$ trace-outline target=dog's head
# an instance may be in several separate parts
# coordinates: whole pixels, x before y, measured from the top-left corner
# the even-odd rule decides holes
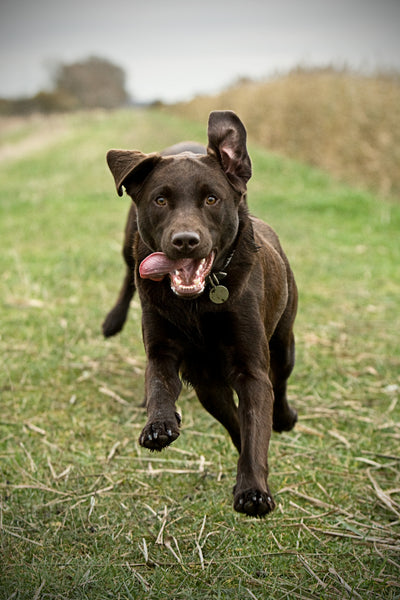
[[[204,290],[206,277],[214,267],[221,269],[236,238],[239,225],[238,209],[241,202],[245,202],[247,182],[251,176],[251,165],[246,146],[246,131],[239,118],[232,111],[214,111],[209,116],[207,154],[184,152],[169,156],[163,156],[159,153],[145,154],[138,151],[110,150],[107,155],[107,162],[115,180],[118,194],[122,195],[122,185],[137,205],[138,227],[141,238],[149,249],[149,255],[140,266],[140,276],[158,281],[169,273],[173,291],[183,297],[195,297]]]

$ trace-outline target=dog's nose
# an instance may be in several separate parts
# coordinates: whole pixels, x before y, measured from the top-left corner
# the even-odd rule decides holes
[[[200,242],[200,236],[196,232],[190,231],[184,231],[173,234],[172,239],[172,245],[181,253],[193,251],[199,244]]]

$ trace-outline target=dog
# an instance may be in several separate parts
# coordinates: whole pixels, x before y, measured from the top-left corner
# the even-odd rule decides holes
[[[131,299],[137,288],[141,303],[143,340],[147,358],[145,377],[145,397],[148,419],[139,439],[140,445],[151,450],[163,450],[180,435],[181,418],[175,407],[183,381],[191,385],[204,408],[226,428],[239,454],[233,506],[236,511],[261,518],[276,506],[268,486],[268,450],[272,429],[279,432],[292,430],[297,420],[297,412],[288,404],[286,392],[288,378],[294,366],[295,348],[293,329],[297,308],[297,289],[293,274],[276,234],[269,225],[250,215],[247,204],[247,183],[253,173],[246,145],[246,129],[233,111],[214,111],[209,115],[207,148],[195,143],[180,143],[161,152],[146,154],[136,150],[109,150],[107,160],[120,197],[124,188],[133,201],[126,226],[123,253],[127,267],[126,274],[117,302],[103,323],[104,336],[109,337],[121,330],[126,319]]]

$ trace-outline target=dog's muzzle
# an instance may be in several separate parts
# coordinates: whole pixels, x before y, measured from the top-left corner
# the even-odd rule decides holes
[[[163,252],[156,252],[151,254],[142,261],[139,267],[140,278],[149,279],[160,282],[169,274],[172,291],[179,296],[186,297],[194,297],[199,295],[204,291],[206,284],[206,280],[212,268],[215,255],[213,250],[207,257],[200,259],[184,258],[176,260],[169,259]]]

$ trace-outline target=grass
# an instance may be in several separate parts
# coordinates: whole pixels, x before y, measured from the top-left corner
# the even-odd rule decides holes
[[[123,274],[120,247],[128,201],[117,197],[103,157],[109,147],[139,148],[150,151],[186,138],[205,140],[205,126],[157,112],[124,112],[71,115],[56,126],[52,120],[15,123],[1,139],[8,152],[0,167],[1,248],[0,259],[1,310],[0,525],[1,534],[0,599],[233,599],[400,599],[400,354],[399,205],[336,182],[322,172],[251,146],[254,174],[249,191],[250,209],[277,229],[292,264],[300,290],[300,308],[297,323],[297,365],[289,385],[292,401],[300,415],[294,432],[273,436],[270,454],[271,483],[278,509],[264,521],[247,518],[232,511],[232,495],[237,455],[223,430],[200,406],[189,389],[182,396],[183,430],[175,444],[159,455],[140,449],[137,439],[146,418],[142,407],[144,359],[140,333],[140,310],[136,300],[122,335],[106,342],[100,335],[100,323],[114,300]]]

